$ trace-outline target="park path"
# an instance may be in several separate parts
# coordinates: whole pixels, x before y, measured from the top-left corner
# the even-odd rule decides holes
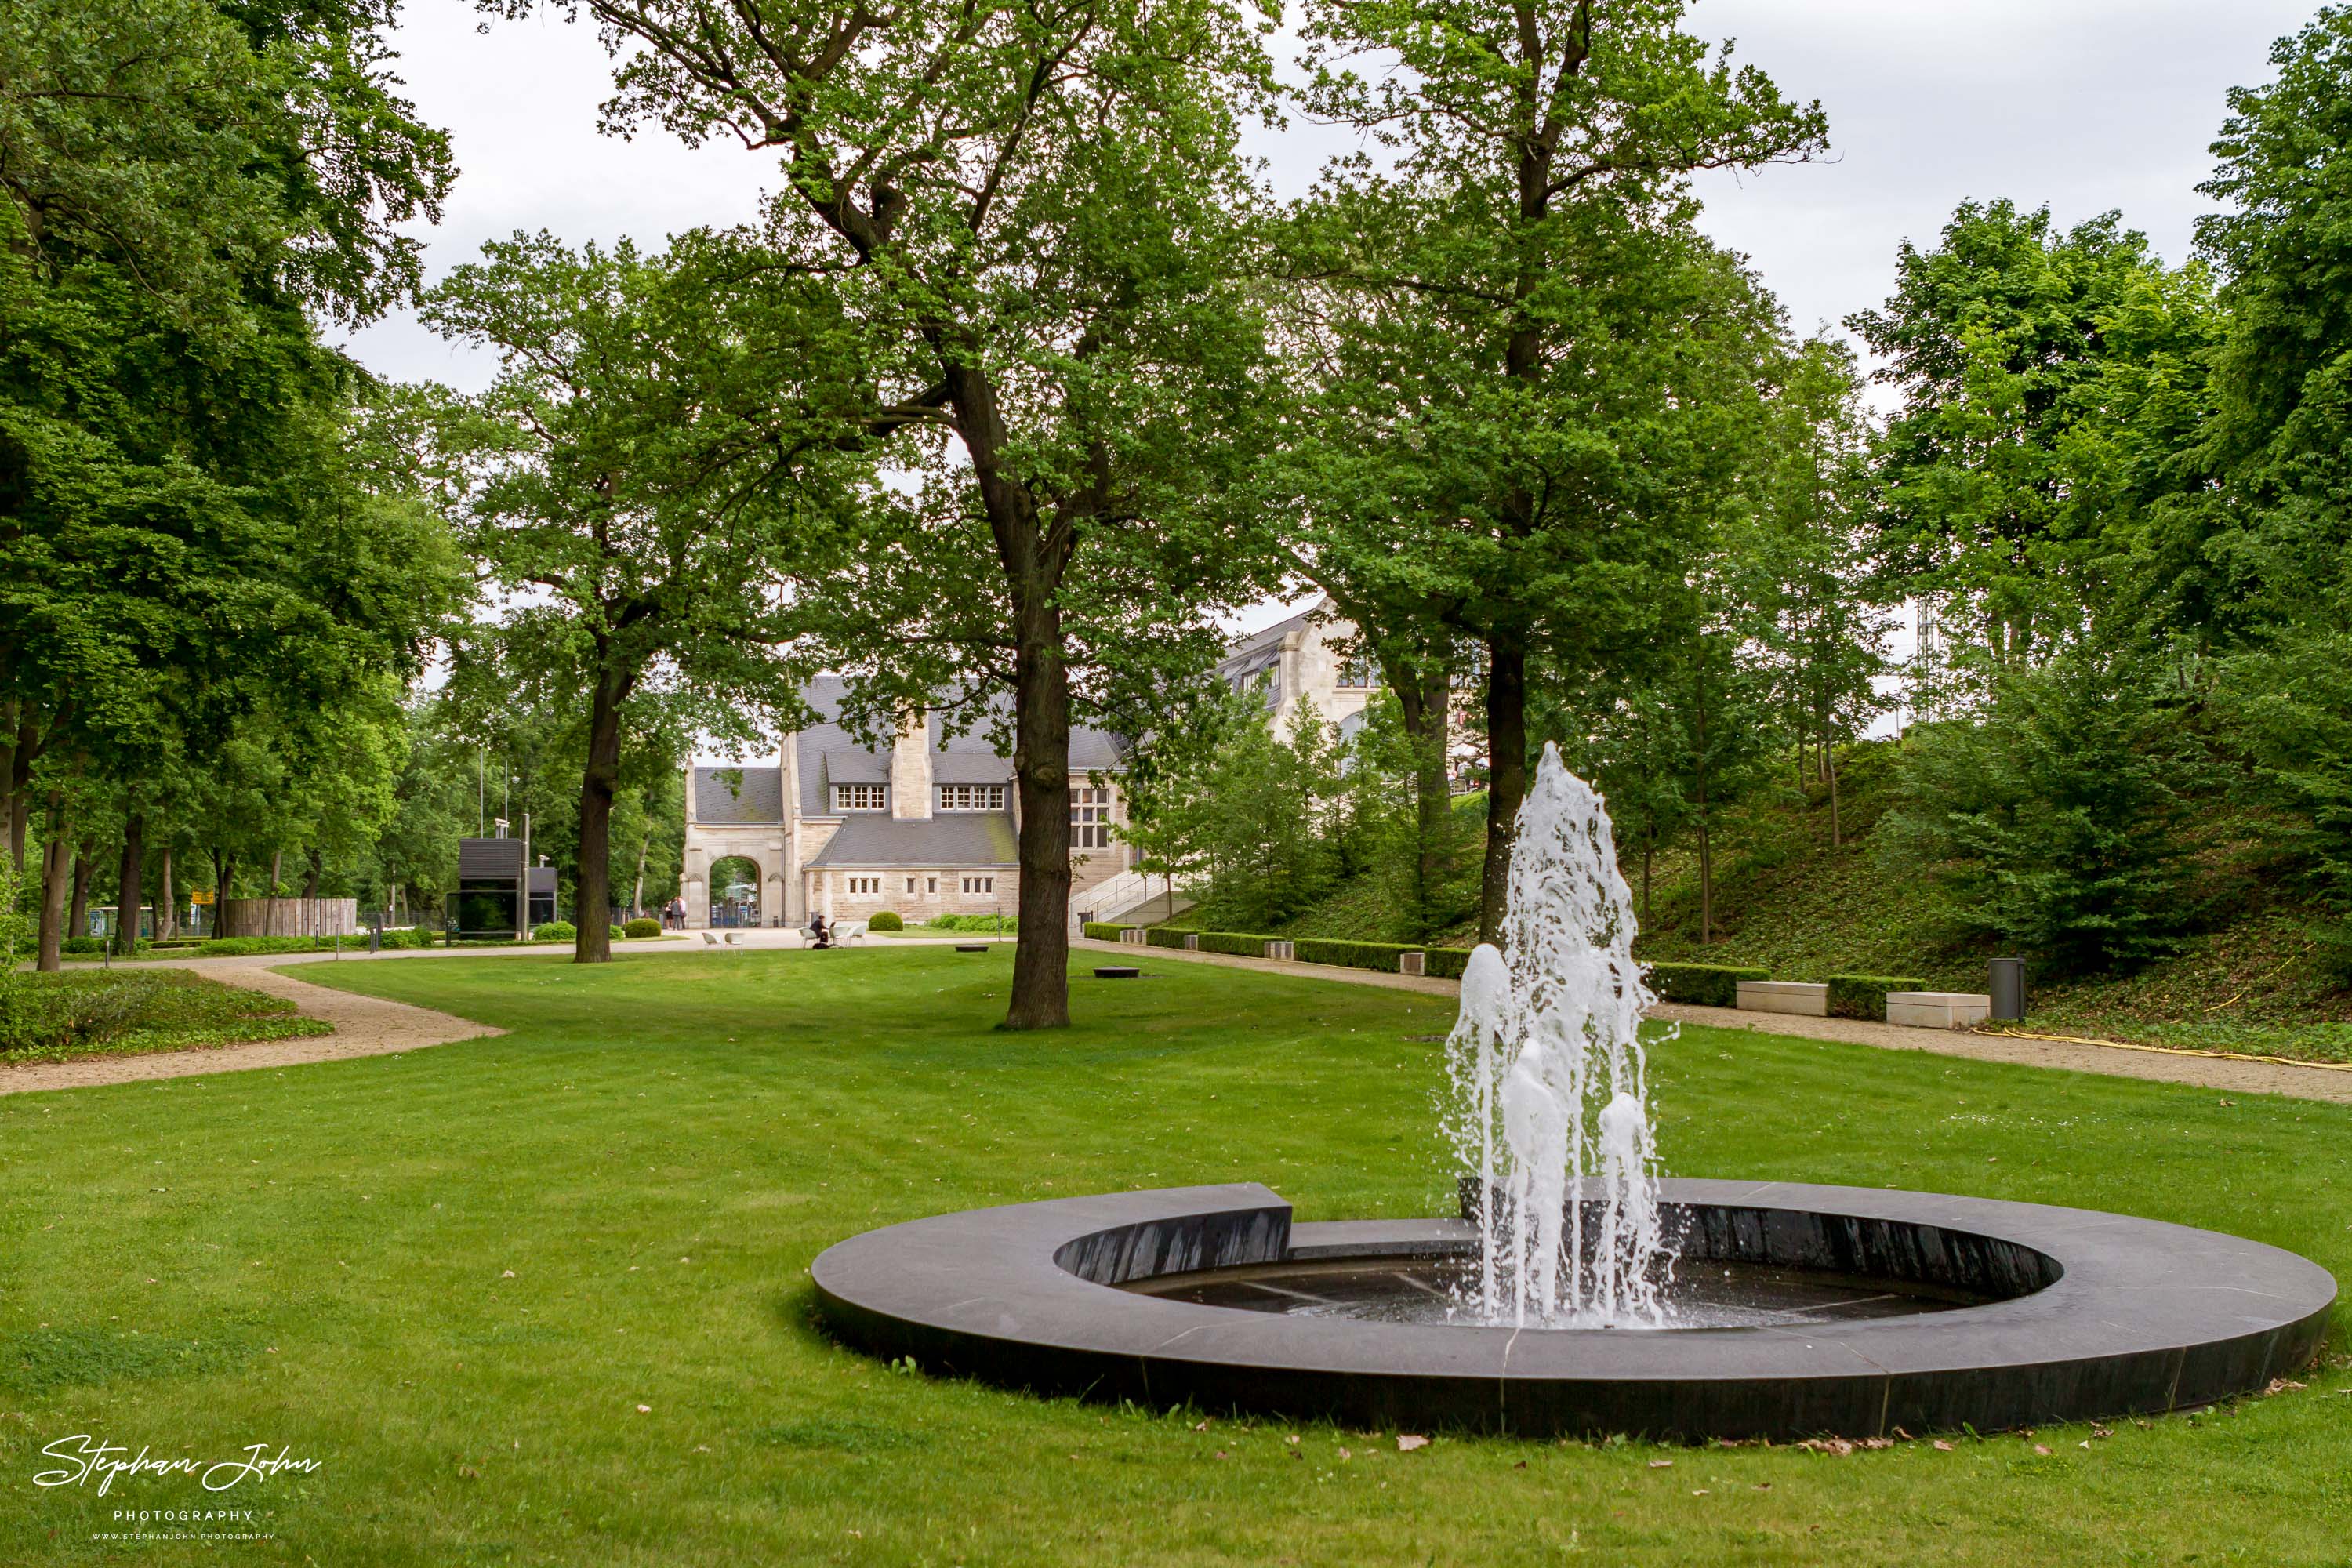
[[[1844,1018],[1815,1018],[1661,1003],[1649,1015],[1655,1019],[1768,1034],[2181,1084],[2231,1093],[2261,1093],[2352,1104],[2352,1069],[2168,1050],[2114,1042],[2045,1039],[2021,1036],[1914,1027]],[[1193,962],[1444,995],[1458,994],[1458,982],[1336,967],[1080,940],[1073,945],[1122,957],[1128,962]]]
[[[331,1023],[332,1035],[174,1052],[0,1067],[0,1095],[291,1066],[410,1051],[505,1032],[454,1015],[311,984],[279,971],[320,963],[374,963],[547,954],[546,948],[397,951],[373,955],[285,954],[236,958],[148,961],[168,966],[195,968],[226,983],[290,998],[304,1016]],[[1651,1016],[1717,1027],[2181,1084],[2231,1093],[2263,1093],[2352,1104],[2352,1069],[2170,1051],[2123,1044],[1909,1027],[1861,1020],[1802,1017],[1662,1003]],[[1110,943],[1080,939],[1072,946],[1129,961],[1196,963],[1440,995],[1458,994],[1456,981],[1321,965]],[[698,942],[674,952],[723,952]]]

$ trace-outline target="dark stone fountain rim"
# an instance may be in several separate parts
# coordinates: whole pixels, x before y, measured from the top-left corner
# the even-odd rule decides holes
[[[1874,1225],[1921,1226],[2028,1250],[2054,1267],[2054,1280],[2011,1299],[1919,1316],[1793,1328],[1673,1331],[1519,1331],[1283,1316],[1191,1303],[1108,1288],[1155,1275],[1307,1256],[1410,1252],[1461,1237],[1458,1220],[1291,1223],[1290,1205],[1256,1183],[1064,1198],[930,1217],[862,1234],[825,1250],[812,1268],[824,1320],[847,1342],[939,1370],[1048,1392],[1340,1418],[1370,1425],[1449,1426],[1541,1435],[1577,1430],[1722,1437],[2011,1426],[2186,1406],[2258,1388],[2310,1360],[2337,1291],[2332,1276],[2298,1256],[2235,1237],[2106,1213],[1915,1192],[1771,1183],[1666,1180],[1661,1197],[1688,1211],[1721,1210],[1801,1251],[1810,1237]]]

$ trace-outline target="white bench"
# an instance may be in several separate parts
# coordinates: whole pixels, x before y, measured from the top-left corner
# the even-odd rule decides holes
[[[1821,983],[1742,980],[1737,983],[1736,1005],[1738,1009],[1786,1015],[1823,1017],[1828,1016],[1828,985]]]
[[[1886,994],[1886,1023],[1933,1028],[1962,1028],[1989,1020],[1991,997],[1983,994],[1918,992],[1895,992]]]

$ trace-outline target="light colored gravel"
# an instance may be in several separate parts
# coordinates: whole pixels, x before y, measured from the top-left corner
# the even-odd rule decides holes
[[[1651,1012],[1654,1018],[1765,1034],[1861,1045],[2189,1085],[2230,1093],[2264,1093],[2352,1104],[2352,1069],[2177,1051],[2109,1042],[2042,1039],[2018,1036],[1912,1027],[1860,1020],[1753,1014],[1738,1010],[1662,1004]],[[1326,966],[1087,941],[1073,945],[1146,964],[1164,960],[1210,963],[1327,980],[1444,994],[1458,994],[1458,982]]]

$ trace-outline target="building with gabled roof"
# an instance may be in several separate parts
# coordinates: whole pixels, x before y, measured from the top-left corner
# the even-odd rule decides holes
[[[867,747],[838,721],[845,686],[838,677],[814,680],[803,694],[817,721],[784,738],[773,763],[693,766],[688,769],[683,891],[690,927],[719,923],[803,926],[814,911],[832,919],[861,920],[886,910],[915,922],[942,913],[1015,914],[1018,904],[1018,801],[1010,763],[980,731],[946,737],[938,714],[926,714],[884,748]],[[1118,780],[1125,747],[1108,732],[1074,726],[1070,744],[1074,896],[1128,869],[1129,854],[1114,831],[1125,810]],[[735,858],[750,862],[750,877],[713,886],[713,868]]]

